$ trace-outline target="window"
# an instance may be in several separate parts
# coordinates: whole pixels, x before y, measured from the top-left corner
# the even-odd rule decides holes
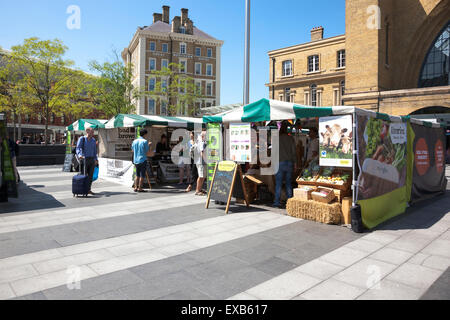
[[[26,114],[25,116],[25,120],[28,124],[29,120],[30,122],[30,118],[29,114]]]
[[[161,88],[163,92],[167,91],[167,79],[162,79],[161,82]]]
[[[38,113],[37,119],[39,123],[42,123],[42,116],[39,114]]]
[[[65,114],[61,115],[61,123],[64,124],[65,122],[65,115],[63,115]]]
[[[450,67],[450,53],[449,49],[450,41],[450,21],[437,38],[431,47],[425,59],[422,69],[418,85],[420,88],[424,87],[445,86],[450,85],[450,79],[449,75]]]
[[[150,115],[154,115],[155,113],[155,100],[153,99],[148,99],[148,112],[146,112]]]
[[[162,52],[167,53],[168,51],[168,44],[167,43],[163,43],[162,46]]]
[[[212,83],[207,83],[206,88],[206,95],[208,96],[212,96]]]
[[[180,54],[186,54],[186,44],[184,43],[180,43]]]
[[[202,88],[201,83],[200,81],[196,81],[195,83],[197,94],[201,95],[202,93]]]
[[[50,122],[53,123],[55,122],[55,117],[54,113],[51,113],[50,118]]]
[[[211,58],[212,56],[212,50],[213,49],[209,48],[207,50],[207,57]]]
[[[209,108],[213,105],[209,102],[207,102],[206,105],[207,108]]]
[[[152,58],[149,61],[149,70],[152,71],[156,70],[156,59]]]
[[[195,63],[195,74],[197,75],[201,75],[202,64],[200,63]]]
[[[161,62],[161,70],[164,68],[168,68],[168,60],[166,59],[162,59]]]
[[[319,55],[308,56],[308,72],[315,72],[319,71]]]
[[[167,102],[165,101],[161,101],[161,107],[160,114],[163,115],[167,115]]]
[[[212,76],[212,64],[207,64],[206,67],[206,75],[208,76]]]
[[[291,76],[292,74],[292,60],[282,61],[282,76]]]
[[[317,106],[317,85],[313,84],[310,88],[311,88],[311,106]]]
[[[345,94],[345,82],[344,80],[340,82],[340,88],[341,98],[341,102],[340,100],[341,105],[344,105],[343,97]]]
[[[154,42],[150,42],[150,51],[156,51],[156,43]]]
[[[201,56],[201,48],[197,47],[196,46],[195,55],[197,56]]]
[[[346,66],[346,59],[345,50],[339,50],[337,54],[337,66],[338,68],[342,68]]]
[[[180,33],[185,34],[186,34],[186,30],[184,26],[181,26],[180,29]]]
[[[290,88],[285,88],[285,101],[287,102],[291,102],[290,99],[291,91],[290,93]]]
[[[187,61],[185,60],[180,60],[180,73],[186,73],[187,71]]]
[[[155,86],[156,80],[155,78],[150,78],[149,81],[149,91],[153,91],[155,90]]]

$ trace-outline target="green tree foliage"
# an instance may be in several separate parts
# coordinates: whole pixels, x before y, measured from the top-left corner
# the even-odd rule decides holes
[[[106,62],[102,64],[96,61],[90,62],[90,69],[100,75],[94,79],[90,88],[90,99],[97,104],[99,109],[105,113],[108,117],[112,117],[118,114],[126,114],[135,113],[136,106],[132,103],[140,97],[140,91],[134,87],[132,82],[133,78],[132,71],[132,64],[124,65],[115,51],[115,62]]]
[[[164,101],[167,102],[169,116],[184,115],[185,105],[189,116],[195,115],[198,110],[196,110],[196,103],[200,96],[200,89],[196,87],[194,79],[188,76],[183,71],[183,64],[170,63],[168,68],[162,68],[162,70],[156,70],[151,73],[156,78],[154,90],[144,90],[143,94],[160,102]]]
[[[16,84],[21,90],[21,94],[26,95],[26,99],[28,103],[33,109],[34,113],[39,115],[45,120],[45,142],[48,143],[48,126],[51,115],[55,115],[70,114],[74,106],[79,104],[80,106],[85,104],[86,99],[75,100],[76,94],[85,91],[85,86],[86,82],[80,80],[85,75],[81,72],[70,68],[75,64],[71,61],[63,58],[68,48],[59,39],[51,40],[40,40],[39,38],[33,37],[24,40],[23,44],[12,47],[11,57],[16,65],[20,76]]]

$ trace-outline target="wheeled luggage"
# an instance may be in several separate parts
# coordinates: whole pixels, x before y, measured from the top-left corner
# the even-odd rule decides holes
[[[81,173],[81,167],[82,165],[80,160],[80,173],[74,176],[72,182],[72,192],[74,197],[77,196],[82,196],[87,197],[90,190],[89,185],[89,177],[86,173],[86,161],[83,166],[84,168],[84,174]]]

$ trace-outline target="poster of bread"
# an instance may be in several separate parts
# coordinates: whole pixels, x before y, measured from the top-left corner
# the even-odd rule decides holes
[[[353,157],[352,152],[353,148],[352,143],[353,134],[352,129],[352,116],[350,115],[343,116],[325,117],[319,119],[319,144],[320,166],[345,167],[352,167]]]
[[[358,200],[368,199],[380,196],[395,190],[404,186],[406,181],[406,171],[407,127],[406,123],[396,123],[384,121],[380,119],[358,116],[358,147],[360,170],[358,193]]]

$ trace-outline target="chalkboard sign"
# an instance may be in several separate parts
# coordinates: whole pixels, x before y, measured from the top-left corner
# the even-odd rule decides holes
[[[64,163],[63,168],[63,172],[72,172],[72,163],[74,158],[74,154],[70,153],[71,154],[66,154]]]
[[[248,208],[249,205],[247,198],[243,182],[242,172],[240,168],[235,162],[229,161],[222,161],[217,164],[214,173],[210,188],[209,190],[206,208],[208,208],[211,199],[215,200],[220,202],[227,203],[226,209],[226,213],[228,213],[231,200],[231,198],[233,195],[244,199]],[[242,197],[238,196],[241,194],[244,196]]]

